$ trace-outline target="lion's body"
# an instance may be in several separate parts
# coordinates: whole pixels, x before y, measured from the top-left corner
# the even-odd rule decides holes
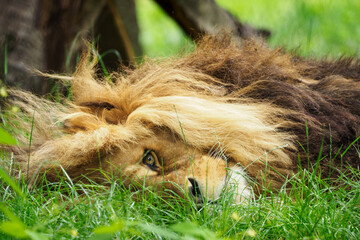
[[[202,191],[205,185],[212,185],[211,193],[218,196],[227,183],[226,166],[233,168],[238,163],[247,174],[261,184],[271,183],[274,189],[281,188],[285,178],[297,171],[300,158],[304,168],[317,161],[320,149],[322,153],[320,164],[326,178],[330,169],[348,166],[359,168],[360,162],[355,143],[341,159],[341,154],[360,134],[360,65],[358,61],[345,59],[335,62],[325,62],[309,61],[294,57],[277,50],[272,50],[257,41],[247,41],[240,46],[225,36],[204,38],[194,52],[184,57],[161,61],[147,61],[139,68],[122,75],[113,74],[114,83],[96,80],[93,67],[83,60],[72,78],[73,101],[64,105],[53,104],[22,92],[18,92],[23,107],[31,114],[36,106],[34,135],[30,159],[30,174],[47,171],[48,178],[56,179],[56,162],[66,169],[70,177],[76,178],[84,174],[98,182],[103,175],[94,169],[102,168],[105,172],[118,172],[125,183],[136,178],[143,179],[149,185],[167,181],[174,182],[185,189],[187,180],[193,175]],[[145,149],[157,154],[157,167],[145,165],[141,162]],[[22,152],[23,159],[27,159],[28,153]],[[241,189],[248,190],[246,181]],[[194,189],[196,184],[189,180]]]

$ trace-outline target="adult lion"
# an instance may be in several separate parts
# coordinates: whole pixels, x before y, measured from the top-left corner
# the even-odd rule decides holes
[[[319,160],[322,176],[327,177],[349,166],[358,168],[360,164],[358,151],[353,143],[360,131],[360,65],[358,61],[343,59],[335,62],[306,60],[272,49],[255,40],[238,43],[225,36],[207,36],[200,41],[193,52],[183,57],[154,61],[147,61],[135,70],[111,74],[112,83],[108,78],[99,79],[95,68],[96,62],[89,63],[89,55],[84,56],[73,77],[62,77],[71,82],[73,99],[62,104],[50,102],[27,93],[15,91],[16,103],[35,120],[24,127],[29,131],[34,123],[28,170],[29,144],[26,138],[18,138],[23,143],[20,148],[13,149],[19,162],[23,163],[23,173],[29,173],[29,178],[45,173],[48,180],[56,181],[62,167],[73,180],[88,179],[103,183],[105,174],[111,174],[122,181],[127,186],[136,181],[156,187],[164,186],[180,194],[189,194],[200,203],[205,196],[209,201],[216,200],[227,185],[236,186],[238,202],[265,187],[279,189],[298,168],[299,158],[303,168]],[[346,155],[341,154],[349,146]]]

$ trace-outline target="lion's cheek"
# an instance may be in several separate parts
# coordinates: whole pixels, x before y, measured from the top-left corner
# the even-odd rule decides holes
[[[157,176],[158,174],[157,172],[150,170],[150,169],[139,164],[138,165],[128,166],[124,167],[123,171],[122,172],[125,178],[126,177],[134,179],[138,178],[139,179],[145,179],[149,177]]]

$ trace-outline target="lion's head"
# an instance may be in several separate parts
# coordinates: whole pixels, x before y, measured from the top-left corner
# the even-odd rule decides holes
[[[299,111],[289,99],[289,110],[281,97],[293,94],[303,98],[293,100],[300,107],[312,102],[304,99],[312,92],[304,74],[312,67],[277,50],[271,50],[256,41],[251,41],[241,45],[233,42],[227,37],[206,37],[194,52],[181,58],[168,59],[161,61],[147,61],[135,70],[119,74],[113,73],[110,78],[99,79],[95,71],[96,61],[88,63],[89,54],[84,55],[73,77],[59,77],[71,82],[73,99],[62,104],[53,103],[36,97],[31,94],[17,91],[12,93],[22,100],[17,101],[30,116],[34,115],[34,125],[30,155],[29,177],[41,173],[46,173],[48,179],[55,181],[62,167],[72,179],[89,179],[102,183],[107,175],[114,176],[128,186],[136,183],[157,188],[165,187],[181,195],[185,193],[201,202],[205,196],[208,201],[215,201],[228,186],[234,186],[238,194],[235,200],[239,202],[260,190],[265,185],[278,189],[296,168],[297,161],[295,140],[298,133],[299,118],[321,133],[321,121],[304,111]],[[262,87],[270,80],[282,85],[284,89],[274,89]],[[17,158],[26,162],[29,152],[18,151]]]

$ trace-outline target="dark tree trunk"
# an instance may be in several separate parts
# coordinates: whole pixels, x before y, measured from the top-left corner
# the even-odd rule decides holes
[[[7,85],[19,87],[40,94],[44,94],[48,92],[51,86],[51,81],[34,74],[34,69],[47,72],[64,72],[66,62],[67,58],[72,59],[69,55],[69,50],[77,34],[87,34],[85,30],[90,28],[91,24],[97,17],[105,1],[91,0],[70,1],[66,0],[58,1],[36,0],[0,0],[1,11],[0,14],[0,47],[1,77],[6,80]],[[76,52],[81,44],[81,36],[75,45],[73,53]],[[6,58],[7,62],[7,75],[4,66]]]
[[[135,0],[107,0],[107,4],[103,9],[95,25],[95,35],[100,37],[98,44],[99,48],[99,52],[103,53],[110,50],[110,51],[103,59],[106,67],[115,70],[120,66],[119,63],[127,65],[136,64],[136,57],[143,55],[142,54],[142,49],[138,39],[139,29],[137,22],[135,8]],[[114,50],[120,54],[115,54]]]
[[[53,1],[43,0],[0,0],[0,54],[0,78],[5,80],[7,85],[19,87],[40,94],[48,93],[52,85],[51,81],[34,74],[34,69],[46,72],[73,72],[77,56],[84,45],[83,39],[90,39],[89,36],[92,32],[96,38],[99,34],[100,39],[99,43],[100,51],[114,49],[120,52],[122,64],[134,63],[136,56],[141,55],[142,51],[138,39],[138,29],[135,12],[135,6],[133,0],[80,0],[76,1],[66,0]],[[104,58],[105,64],[111,68],[119,66],[119,60],[114,53]],[[4,69],[6,59],[7,71]],[[95,32],[91,30],[95,24]],[[121,20],[122,26],[118,25]]]
[[[73,69],[68,69],[74,66],[75,60],[72,55],[75,55],[83,45],[83,39],[88,35],[88,31],[94,22],[98,17],[105,4],[105,1],[97,0],[91,0],[69,1],[65,0],[59,1],[54,1],[42,0],[39,26],[43,35],[45,45],[44,48],[46,63],[45,69],[57,72],[62,72],[66,70],[73,71]]]
[[[1,8],[0,13],[0,59],[1,79],[4,80],[5,84],[16,86],[38,93],[42,93],[46,91],[47,87],[47,83],[33,74],[32,69],[35,68],[40,70],[44,70],[45,66],[43,46],[44,43],[42,35],[37,26],[38,22],[37,15],[40,0],[19,0],[15,1],[11,0],[0,0],[0,4]]]
[[[42,78],[33,73],[33,69],[48,72],[73,72],[76,61],[76,57],[84,43],[82,39],[88,37],[90,32],[94,34],[95,39],[99,37],[98,47],[101,53],[113,49],[113,53],[107,54],[103,59],[107,67],[116,70],[121,62],[130,65],[136,62],[136,56],[140,56],[142,52],[138,39],[139,30],[137,25],[134,0],[60,0],[56,1],[48,0],[0,0],[0,74],[7,84],[20,87],[39,94],[45,94],[50,90],[51,84],[50,80]],[[239,22],[228,12],[219,7],[214,0],[155,0],[166,12],[176,20],[179,24],[191,37],[195,38],[205,33],[215,33],[220,29],[226,29],[243,38],[265,33]],[[5,62],[8,68],[5,72]],[[94,25],[94,31],[90,30]],[[114,54],[115,50],[120,54]]]
[[[270,32],[266,30],[257,30],[250,26],[251,25],[241,23],[227,11],[218,6],[214,0],[155,0],[164,10],[170,16],[177,22],[188,35],[195,39],[206,33],[210,34],[214,34],[221,30],[230,31],[235,36],[243,38],[248,38],[256,35],[266,37],[270,36]]]

